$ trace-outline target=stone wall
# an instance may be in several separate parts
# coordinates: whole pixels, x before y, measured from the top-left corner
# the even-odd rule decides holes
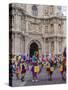
[[[64,48],[66,45],[65,41],[66,35],[65,37],[66,33],[65,34],[66,30],[66,20],[64,16],[55,16],[56,12],[59,12],[56,10],[58,10],[56,6],[51,6],[37,5],[38,12],[38,16],[33,16],[32,13],[32,5],[26,5],[22,6],[21,4],[21,6],[17,4],[15,6],[13,3],[12,8],[12,15],[9,16],[12,16],[12,28],[10,28],[10,32],[12,29],[13,34],[12,32],[12,53],[17,54],[25,53],[29,53],[29,46],[30,44],[29,43],[33,40],[38,42],[35,43],[38,43],[39,41],[40,46],[38,45],[40,49],[41,47],[41,53],[44,54],[48,54],[54,52],[56,54],[57,54],[61,53]],[[47,13],[48,10],[48,17],[46,17],[45,12]],[[49,14],[51,13],[54,15]],[[44,9],[47,8],[47,10]],[[50,15],[52,16],[49,16]]]

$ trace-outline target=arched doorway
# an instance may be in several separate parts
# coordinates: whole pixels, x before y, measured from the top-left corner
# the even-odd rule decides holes
[[[27,52],[30,59],[30,55],[32,57],[34,53],[35,50],[37,50],[39,54],[39,57],[42,53],[42,43],[38,40],[30,40],[26,46],[26,54]]]
[[[32,44],[31,42],[30,49],[30,57],[32,57],[36,51],[38,52],[39,47],[38,46],[34,41]]]

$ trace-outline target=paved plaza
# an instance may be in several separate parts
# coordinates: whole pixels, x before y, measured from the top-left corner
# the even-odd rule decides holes
[[[12,84],[14,87],[23,86],[29,86],[33,85],[31,86],[36,85],[44,85],[55,84],[59,84],[63,83],[62,84],[67,82],[63,80],[62,81],[61,75],[57,68],[56,68],[52,76],[53,79],[51,80],[52,81],[48,80],[48,76],[45,70],[43,68],[42,70],[40,74],[39,73],[39,78],[38,82],[32,82],[32,75],[31,71],[27,71],[25,77],[25,81],[23,83],[21,80],[17,80],[15,73],[13,76]]]

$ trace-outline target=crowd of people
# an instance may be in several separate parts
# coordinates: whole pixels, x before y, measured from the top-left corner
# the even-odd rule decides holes
[[[33,56],[29,58],[28,54],[26,55],[16,55],[18,56],[14,55],[13,56],[11,59],[10,68],[11,72],[12,71],[12,77],[11,75],[10,73],[10,78],[11,76],[12,78],[13,74],[15,74],[17,79],[19,79],[23,82],[25,79],[26,72],[28,71],[32,72],[32,82],[37,82],[39,79],[39,74],[42,73],[42,69],[46,69],[45,70],[48,76],[48,80],[52,80],[53,79],[52,76],[55,69],[58,68],[59,71],[61,75],[61,78],[64,80],[66,80],[66,50],[65,48],[62,54],[63,55],[57,55],[51,54],[46,56],[46,57],[43,55],[39,56],[38,53],[35,52]]]

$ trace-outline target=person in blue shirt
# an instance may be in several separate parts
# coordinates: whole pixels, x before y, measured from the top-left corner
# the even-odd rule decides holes
[[[35,55],[33,55],[32,60],[33,63],[36,63],[37,59]]]

